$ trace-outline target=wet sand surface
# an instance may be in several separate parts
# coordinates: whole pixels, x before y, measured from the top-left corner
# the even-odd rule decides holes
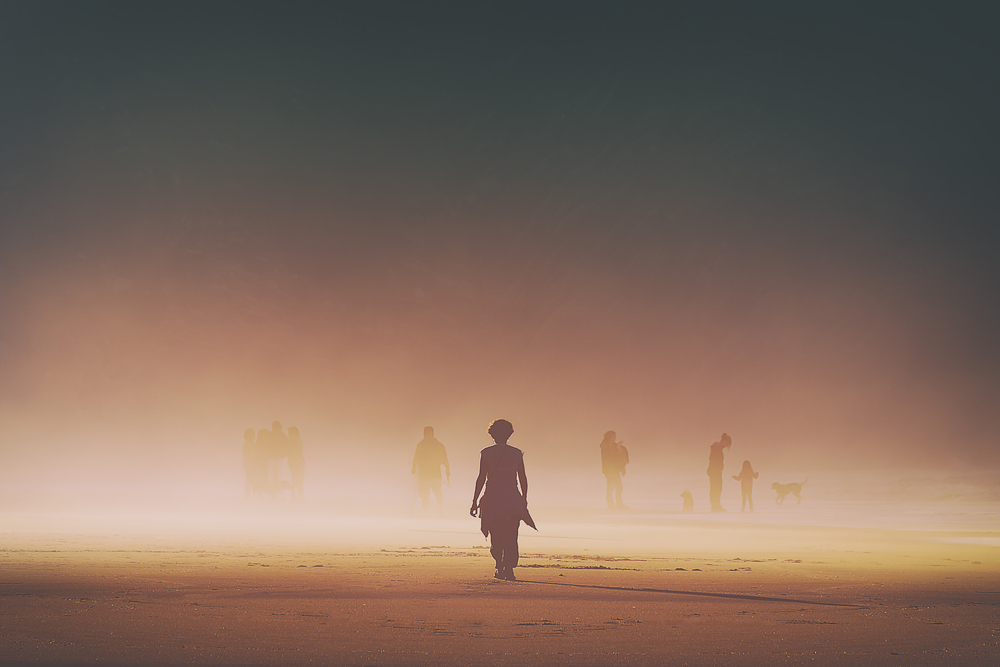
[[[145,520],[137,516],[87,523],[52,516],[27,518],[6,514],[0,556],[0,664],[278,664],[394,665],[565,664],[569,665],[764,664],[922,665],[989,664],[1000,656],[1000,572],[996,532],[910,531],[775,525],[747,522],[741,517],[593,517],[593,521],[550,523],[545,534],[523,530],[517,582],[495,581],[487,547],[470,520],[305,519],[295,522],[246,515],[189,521]]]

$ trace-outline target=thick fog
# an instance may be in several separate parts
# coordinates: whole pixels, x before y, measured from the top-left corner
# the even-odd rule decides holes
[[[467,505],[490,420],[508,418],[545,499],[603,494],[598,444],[609,428],[626,442],[635,476],[650,490],[669,479],[663,502],[705,477],[709,445],[728,432],[727,476],[748,458],[757,470],[804,478],[835,472],[996,467],[1000,373],[995,211],[996,52],[976,40],[976,25],[917,15],[856,26],[848,17],[665,16],[575,14],[566,26],[543,13],[524,23],[477,10],[423,13],[416,8],[223,12],[70,5],[6,7],[0,171],[0,279],[3,452],[0,486],[12,493],[243,494],[242,435],[246,428],[299,427],[306,464],[307,491],[346,502],[410,503],[410,464],[424,425],[433,425],[453,464],[451,497]]]

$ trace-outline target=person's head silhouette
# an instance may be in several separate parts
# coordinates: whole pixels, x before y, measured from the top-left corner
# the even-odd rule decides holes
[[[253,428],[249,428],[245,430],[244,435],[245,440],[253,441],[255,436],[255,432]]]
[[[493,421],[489,427],[488,432],[497,444],[506,444],[513,432],[513,428],[511,423],[504,419],[498,419]]]
[[[425,426],[423,432],[425,438],[430,438],[434,437],[434,428],[431,426]]]
[[[275,420],[272,424],[272,432],[276,433],[280,433],[282,429],[282,425],[279,421]]]

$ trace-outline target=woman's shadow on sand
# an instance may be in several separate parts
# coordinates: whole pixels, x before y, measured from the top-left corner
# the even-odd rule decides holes
[[[763,602],[778,602],[851,608],[863,608],[863,605],[844,603],[821,602],[782,597],[770,597],[753,595],[718,593],[637,587],[625,587],[589,584],[579,584],[563,582],[539,581],[520,579],[519,583],[595,589],[631,592],[644,592],[696,596],[713,598],[741,600]]]

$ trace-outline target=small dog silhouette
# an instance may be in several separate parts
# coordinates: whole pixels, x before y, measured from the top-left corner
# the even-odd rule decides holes
[[[801,504],[801,498],[800,494],[802,487],[808,480],[801,483],[797,483],[781,484],[775,481],[772,485],[772,487],[777,493],[776,504],[782,504],[785,497],[790,494],[795,495],[798,499],[797,504]]]
[[[688,512],[693,511],[693,497],[690,491],[686,490],[679,495],[683,498],[683,511]]]
[[[277,498],[280,493],[287,490],[294,499],[294,491],[291,482],[284,480],[280,480],[275,482],[269,482],[267,486],[267,493],[273,498]]]

